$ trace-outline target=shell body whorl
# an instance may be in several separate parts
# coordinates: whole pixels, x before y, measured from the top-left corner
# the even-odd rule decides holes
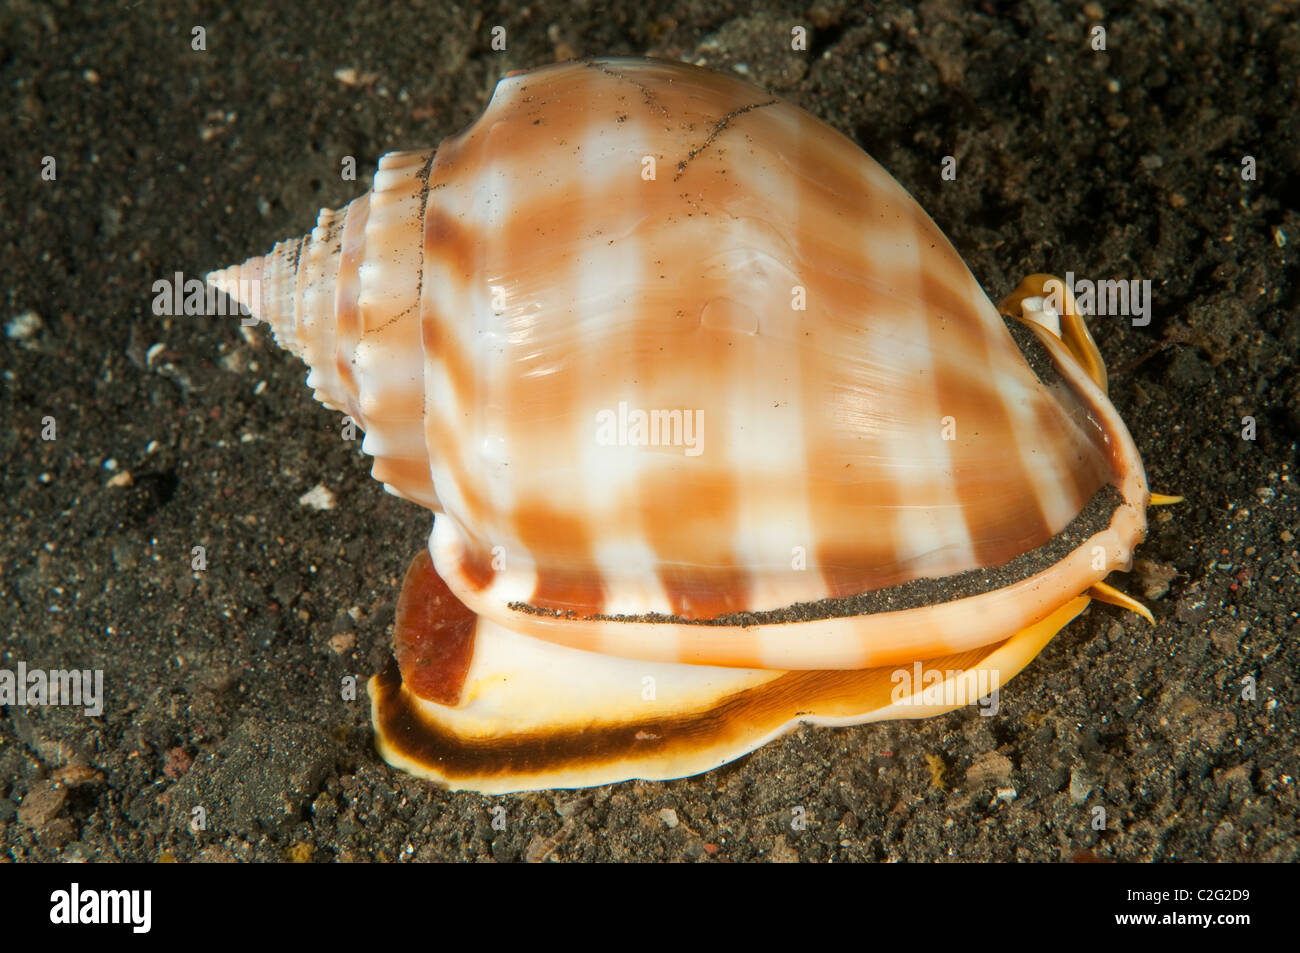
[[[460,602],[501,629],[591,652],[663,662],[764,669],[858,669],[991,646],[1051,616],[1128,559],[1145,530],[1146,483],[1135,448],[1102,390],[1051,335],[1031,328],[1015,336],[935,223],[893,178],[849,140],[800,109],[732,78],[668,62],[609,60],[555,66],[502,79],[481,119],[432,150],[392,153],[381,160],[372,191],[337,212],[323,211],[312,234],[208,279],[238,296],[241,279],[260,284],[260,315],[308,366],[317,398],[358,420],[378,478],[394,492],[438,512],[430,547],[437,573]]]

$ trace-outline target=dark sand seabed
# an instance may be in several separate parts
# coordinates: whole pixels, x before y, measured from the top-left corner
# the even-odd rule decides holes
[[[1292,4],[880,4],[772,4],[761,14],[730,3],[571,5],[545,1],[523,7],[390,9],[346,4],[208,14],[209,6],[9,3],[0,13],[3,270],[4,531],[0,535],[1,667],[103,668],[107,703],[100,717],[53,706],[0,708],[0,855],[19,860],[709,859],[713,860],[1297,859],[1299,585],[1295,440],[1300,436],[1298,253],[1300,246],[1300,29]],[[264,251],[363,191],[381,153],[436,143],[476,117],[500,74],[574,55],[648,54],[747,69],[749,77],[817,114],[859,142],[919,198],[996,301],[1033,271],[1152,280],[1151,324],[1098,316],[1091,325],[1111,370],[1111,396],[1143,453],[1152,488],[1189,499],[1154,513],[1138,571],[1109,580],[1152,605],[1158,625],[1096,602],[1003,691],[997,718],[966,709],[927,721],[799,731],[720,771],[684,780],[497,798],[443,792],[389,769],[373,751],[366,703],[338,701],[340,678],[377,672],[387,658],[398,580],[429,532],[429,515],[382,492],[356,446],[338,439],[338,416],[311,401],[302,365],[232,319],[154,316],[151,284],[178,271],[190,277]],[[320,483],[339,501],[330,512],[298,502]],[[208,807],[208,830],[195,836],[185,826],[193,803]],[[809,52],[789,52],[793,24],[809,28]],[[1091,23],[1105,24],[1108,52],[1089,48]],[[342,155],[357,157],[358,182],[339,180]],[[490,50],[491,26],[507,27],[508,51]],[[958,158],[957,181],[939,179],[942,156]],[[191,548],[205,546],[208,569],[190,572]],[[207,51],[190,50],[193,26],[206,27]],[[44,155],[57,157],[57,180],[41,181]],[[56,418],[57,440],[41,439],[43,417]]]

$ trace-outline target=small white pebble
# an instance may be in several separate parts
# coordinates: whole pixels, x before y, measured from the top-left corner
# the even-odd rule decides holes
[[[322,484],[318,484],[299,498],[299,504],[318,510],[331,510],[335,508],[336,502],[334,494]]]
[[[339,68],[334,72],[334,76],[338,81],[347,86],[366,86],[374,83],[377,79],[377,74],[372,72],[364,73],[359,72],[355,67]]]
[[[675,810],[670,808],[659,810],[658,816],[667,828],[674,829],[680,824]]]
[[[118,464],[115,458],[109,458],[103,461],[102,467],[106,470],[112,471],[117,468]]]
[[[6,325],[6,335],[11,339],[23,341],[30,340],[42,329],[43,322],[39,314],[33,310],[13,317]]]

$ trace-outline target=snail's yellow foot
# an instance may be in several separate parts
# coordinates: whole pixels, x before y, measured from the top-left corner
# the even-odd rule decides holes
[[[1093,583],[1087,593],[1100,601],[1130,610],[1142,616],[1151,624],[1155,624],[1154,616],[1146,606],[1126,594],[1103,582]]]

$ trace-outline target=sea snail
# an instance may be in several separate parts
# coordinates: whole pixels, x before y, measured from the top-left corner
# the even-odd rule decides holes
[[[738,79],[663,60],[609,59],[560,64],[503,78],[481,118],[434,149],[392,153],[381,158],[372,191],[337,211],[323,210],[312,233],[206,279],[272,327],[278,342],[304,359],[317,400],[354,418],[385,488],[436,513],[431,537],[409,567],[397,607],[393,663],[369,683],[378,750],[390,764],[450,787],[492,793],[689,776],[729,762],[804,722],[829,726],[934,715],[975,700],[1014,676],[1094,597],[1146,611],[1101,581],[1130,563],[1152,501],[1137,448],[1107,396],[1104,363],[1071,299],[1038,274],[995,308],[937,225],[883,168],[842,135],[809,114]]]

